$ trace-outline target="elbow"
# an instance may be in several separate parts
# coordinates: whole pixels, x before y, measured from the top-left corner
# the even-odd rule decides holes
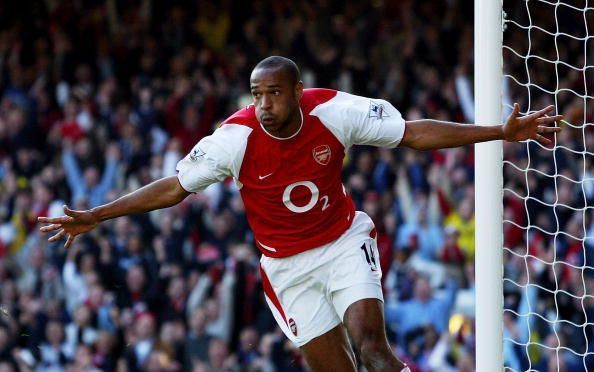
[[[434,147],[421,142],[420,143],[416,143],[409,147],[412,149],[419,151],[425,151],[434,149]]]
[[[183,190],[178,190],[173,197],[173,201],[172,205],[178,204],[179,203],[185,199],[185,198],[191,194],[191,193],[188,192],[182,189]]]
[[[423,150],[422,142],[419,139],[413,135],[406,132],[402,139],[400,145],[402,147],[404,147],[416,150]]]
[[[182,201],[192,193],[184,189],[179,180],[177,176],[171,176],[165,181],[169,183],[166,189],[167,199],[170,206],[177,204]]]
[[[400,145],[408,148],[421,151],[431,149],[427,142],[423,137],[423,130],[419,127],[419,123],[408,121],[405,124],[405,128],[403,136]]]
[[[424,141],[420,138],[416,138],[412,140],[407,142],[408,143],[403,143],[403,146],[414,150],[421,151],[431,150],[435,148],[432,146],[425,141]]]

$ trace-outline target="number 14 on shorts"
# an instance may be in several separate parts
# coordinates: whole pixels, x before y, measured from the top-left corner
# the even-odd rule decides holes
[[[377,271],[377,264],[373,245],[369,242],[366,242],[360,247],[364,254],[367,262],[370,265],[371,271]]]

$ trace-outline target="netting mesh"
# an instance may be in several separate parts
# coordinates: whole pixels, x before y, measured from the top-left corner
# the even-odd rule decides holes
[[[511,101],[518,101],[526,114],[553,103],[558,112],[564,114],[567,122],[561,124],[563,131],[554,137],[554,146],[544,146],[534,141],[504,145],[504,354],[506,370],[523,371],[594,371],[594,161],[594,138],[592,119],[594,103],[594,0],[545,1],[541,0],[505,0],[503,21],[504,35],[503,57],[505,82]]]

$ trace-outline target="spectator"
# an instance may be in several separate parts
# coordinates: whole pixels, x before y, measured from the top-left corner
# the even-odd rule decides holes
[[[472,261],[474,260],[474,240],[475,224],[473,206],[474,201],[470,198],[467,197],[460,202],[458,210],[453,212],[446,217],[445,223],[454,227],[457,229],[459,234],[458,239],[458,244],[463,251],[467,260]]]
[[[185,341],[186,358],[184,366],[187,369],[199,362],[206,362],[208,358],[208,346],[212,338],[213,337],[206,332],[206,312],[203,308],[199,307],[194,309],[189,320],[190,328]]]
[[[138,265],[134,265],[129,268],[126,274],[126,284],[122,291],[118,291],[119,297],[116,299],[118,308],[123,309],[128,309],[132,310],[134,314],[138,314],[145,313],[155,305],[156,301],[156,288],[154,284],[150,282],[143,267]]]
[[[276,370],[275,365],[272,354],[275,340],[275,335],[268,333],[263,336],[260,340],[258,348],[258,358],[254,359],[250,364],[250,368],[264,372],[273,372]]]
[[[84,202],[89,209],[104,203],[106,199],[106,195],[113,186],[118,166],[119,151],[116,145],[110,145],[106,151],[106,166],[100,179],[98,169],[93,166],[87,167],[82,173],[77,160],[71,149],[71,145],[66,141],[62,158],[63,165],[72,197],[71,205],[79,205]]]
[[[46,341],[41,343],[39,347],[39,360],[38,365],[41,370],[60,370],[64,369],[73,356],[72,351],[64,341],[64,329],[62,324],[56,321],[51,321],[47,323],[45,331],[45,337]]]
[[[83,345],[91,346],[96,342],[98,335],[96,328],[93,326],[92,321],[93,314],[87,305],[80,305],[74,312],[74,318],[72,322],[66,325],[65,331],[66,335],[65,342],[71,355],[76,354],[78,346],[82,344]]]
[[[432,325],[440,334],[447,329],[447,321],[451,312],[454,303],[456,291],[456,285],[452,281],[448,282],[448,286],[444,298],[437,298],[433,296],[429,280],[423,276],[419,276],[416,280],[414,288],[414,298],[398,305],[386,308],[386,323],[395,325],[399,336],[398,340],[400,345],[408,345],[407,340],[421,327],[428,325]]]
[[[203,371],[207,372],[214,371],[219,371],[223,370],[231,372],[240,371],[239,367],[234,359],[234,357],[230,356],[225,342],[222,339],[214,338],[209,342],[208,355],[208,361],[205,363],[199,363],[194,366],[199,371]]]
[[[243,366],[249,366],[252,362],[258,358],[258,354],[257,350],[259,342],[257,330],[253,328],[246,328],[241,331],[240,337],[240,343],[238,355],[238,363]]]
[[[63,298],[64,294],[64,289],[60,279],[59,273],[55,266],[46,261],[44,247],[35,246],[30,251],[27,264],[22,267],[22,274],[17,285],[21,291],[32,291],[36,297],[45,299],[58,298]]]
[[[88,296],[90,286],[98,282],[99,278],[95,270],[95,257],[91,252],[85,251],[85,247],[82,243],[71,248],[68,252],[65,263],[63,267],[62,274],[65,288],[69,295],[66,299],[67,301],[67,308],[72,312],[80,304],[86,300]]]
[[[456,265],[461,265],[464,263],[465,259],[464,253],[459,246],[458,243],[459,234],[457,228],[452,225],[446,226],[444,231],[445,235],[445,241],[439,252],[439,258],[445,263]]]
[[[67,372],[83,371],[90,372],[97,372],[102,371],[95,367],[93,363],[92,352],[91,347],[87,345],[80,345],[76,350],[73,362],[68,365],[66,369]]]
[[[134,321],[132,333],[133,341],[125,353],[125,358],[126,366],[129,371],[141,371],[147,366],[151,352],[155,350],[156,334],[156,328],[155,319],[153,315],[147,312],[138,314]]]
[[[176,369],[181,369],[183,365],[183,357],[185,352],[184,347],[186,328],[184,324],[181,320],[165,321],[161,327],[158,342],[155,347],[164,353],[167,359],[171,361],[169,364],[169,368]]]
[[[104,331],[99,331],[96,341],[94,345],[92,357],[92,362],[94,366],[103,371],[115,371],[115,364],[114,351],[115,342],[114,338],[110,332]]]
[[[186,307],[186,299],[187,295],[186,290],[186,284],[184,278],[177,276],[170,277],[168,282],[165,301],[161,304],[161,312],[159,318],[164,321],[183,319],[186,312],[185,305]]]

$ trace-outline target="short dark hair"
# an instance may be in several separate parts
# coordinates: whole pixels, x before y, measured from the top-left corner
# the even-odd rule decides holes
[[[254,68],[254,70],[259,69],[271,69],[275,70],[279,69],[287,71],[293,82],[295,84],[301,80],[300,75],[300,71],[296,63],[292,60],[288,58],[280,56],[270,56],[260,61]]]

